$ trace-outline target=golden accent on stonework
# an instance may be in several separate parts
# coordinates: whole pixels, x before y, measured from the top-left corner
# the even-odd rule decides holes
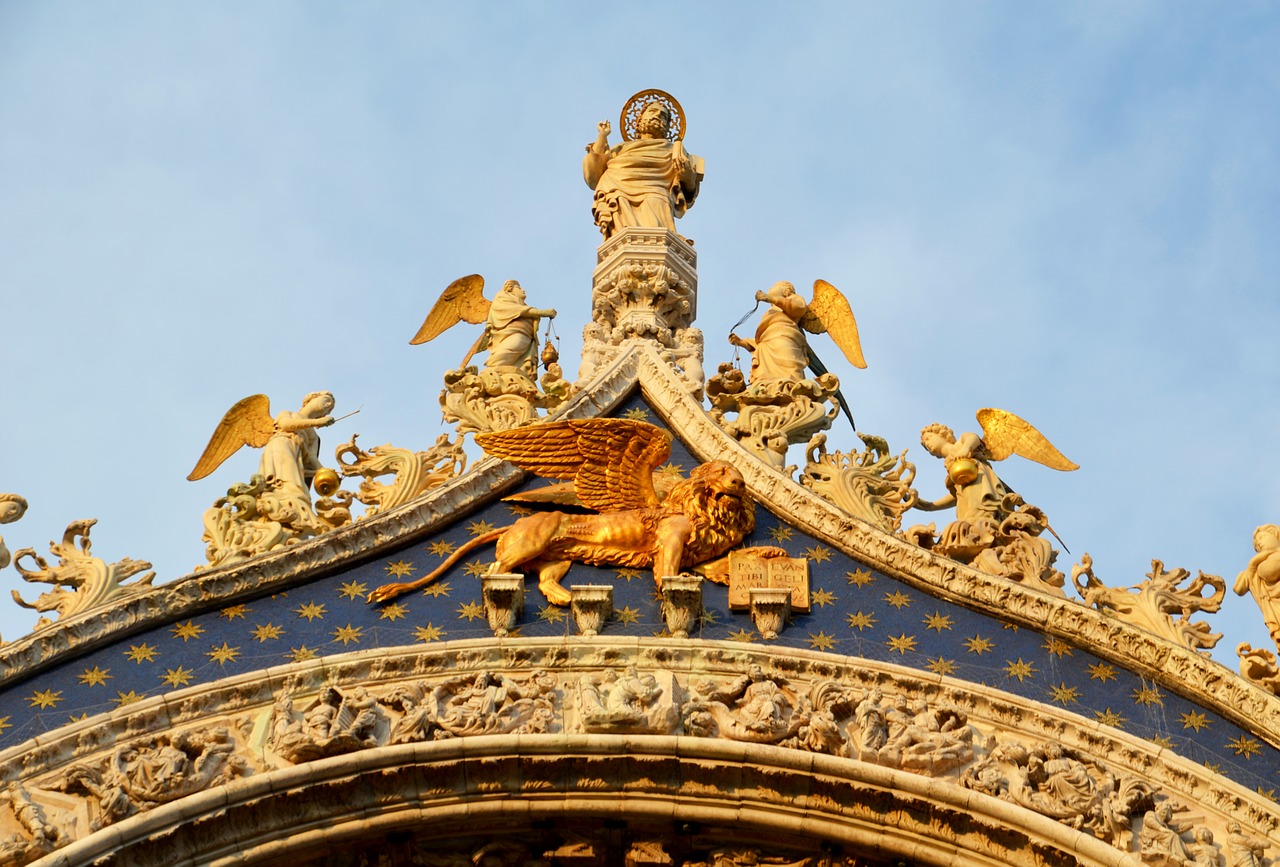
[[[316,658],[316,652],[304,645],[297,648],[292,648],[286,656],[294,662],[301,662],[307,660]]]
[[[176,688],[190,684],[194,673],[192,670],[179,665],[176,669],[167,669],[165,674],[160,679],[167,685],[172,688]]]
[[[433,554],[438,556],[445,557],[452,553],[456,547],[455,543],[447,541],[437,541],[432,543],[428,546],[428,550]]]
[[[938,658],[929,660],[926,667],[935,674],[942,676],[948,676],[953,674],[956,670],[956,664],[954,660],[949,660],[939,656]]]
[[[1204,713],[1195,710],[1181,714],[1180,720],[1184,729],[1193,729],[1197,732],[1210,726],[1211,722]]]
[[[353,580],[342,584],[339,595],[345,598],[353,600],[362,598],[368,589],[367,584]]]
[[[210,651],[205,654],[214,662],[221,666],[228,662],[233,662],[240,655],[240,651],[238,647],[231,647],[228,642],[224,641],[221,646],[216,646]]]
[[[910,606],[911,602],[911,598],[906,594],[900,591],[895,591],[890,593],[886,593],[884,597],[884,601],[893,607],[899,609]]]
[[[832,555],[831,549],[825,546],[819,545],[815,545],[805,550],[806,556],[818,563],[822,563],[831,559]]]
[[[767,535],[771,541],[779,542],[779,543],[788,541],[794,536],[794,530],[789,527],[780,525],[771,528]]]
[[[253,631],[253,637],[263,643],[269,640],[277,639],[282,635],[284,631],[283,627],[277,626],[269,622],[266,624],[256,626]]]
[[[847,572],[846,576],[849,584],[860,587],[863,587],[871,583],[875,580],[873,574],[866,570],[855,570],[857,571]]]
[[[457,609],[459,619],[465,619],[469,621],[484,617],[485,613],[483,605],[474,601],[465,603]]]
[[[408,612],[407,607],[399,603],[391,603],[380,612],[380,619],[386,619],[394,622],[407,616]]]
[[[422,627],[416,627],[414,631],[415,638],[420,641],[429,642],[439,640],[445,633],[441,628],[437,627],[430,623]]]
[[[1122,727],[1127,720],[1123,715],[1108,708],[1104,710],[1095,712],[1094,717],[1097,721],[1105,725],[1117,728]]]
[[[358,627],[354,626],[349,623],[344,627],[339,627],[332,633],[334,641],[341,641],[344,646],[350,643],[358,643],[362,637],[362,627]]]
[[[833,604],[836,598],[833,593],[824,589],[819,589],[811,592],[810,596],[811,604],[815,606],[824,607],[829,604]]]
[[[1048,653],[1060,658],[1070,656],[1072,656],[1072,648],[1065,642],[1056,638],[1048,637],[1042,647]]]
[[[62,691],[55,691],[51,689],[36,690],[28,699],[29,703],[29,707],[37,707],[41,709],[45,709],[56,706],[61,699]]]
[[[1066,685],[1063,681],[1059,685],[1050,687],[1050,701],[1061,703],[1064,707],[1071,703],[1078,703],[1080,691],[1079,688]]]
[[[117,698],[113,700],[117,708],[132,704],[142,700],[146,694],[140,694],[131,689],[128,693],[118,691]]]
[[[1091,664],[1088,667],[1091,679],[1097,680],[1104,683],[1117,679],[1116,669],[1110,664],[1100,662]]]
[[[1029,678],[1033,678],[1037,671],[1031,663],[1027,663],[1020,656],[1017,661],[1008,661],[1004,670],[1007,677],[1012,678],[1017,678],[1020,683]]]
[[[555,623],[563,621],[566,617],[566,613],[563,608],[548,605],[540,608],[537,613],[538,619],[546,622]]]
[[[749,631],[744,628],[740,628],[727,636],[728,640],[743,643],[750,643],[756,641],[756,633],[753,631]]]
[[[306,619],[310,622],[316,619],[323,619],[326,612],[326,605],[309,602],[296,609],[297,616]]]
[[[891,650],[904,654],[909,651],[914,652],[917,647],[917,641],[915,637],[902,633],[900,636],[888,638],[887,644]]]
[[[632,606],[627,606],[621,609],[615,609],[614,614],[614,619],[622,624],[635,624],[639,622],[640,618],[640,611]]]
[[[847,624],[851,629],[856,628],[860,631],[865,629],[874,627],[876,620],[872,615],[860,611],[846,615]]]
[[[385,572],[389,575],[395,577],[407,577],[413,574],[415,570],[414,566],[407,561],[401,560],[395,562],[389,563],[384,566]]]
[[[144,642],[138,645],[130,645],[130,649],[124,654],[128,660],[140,664],[144,662],[150,662],[155,660],[158,654],[156,648]]]
[[[927,617],[922,621],[926,628],[938,631],[939,632],[952,629],[952,617],[949,615],[944,615],[936,611]]]
[[[78,679],[81,684],[90,686],[101,685],[105,685],[106,680],[110,679],[109,669],[101,669],[98,665],[91,669],[85,668],[82,674],[78,675]]]
[[[1245,736],[1243,734],[1230,740],[1225,746],[1233,750],[1237,756],[1241,756],[1248,760],[1261,751],[1261,745],[1259,741],[1254,738]]]
[[[178,624],[171,627],[171,631],[174,638],[181,638],[184,643],[191,638],[197,638],[205,631],[204,627],[197,625],[192,621],[189,621],[185,624]]]
[[[248,606],[241,604],[237,604],[225,608],[220,611],[219,616],[226,618],[229,622],[238,617],[244,618],[248,610]]]
[[[972,638],[965,640],[964,644],[967,652],[974,653],[980,655],[990,651],[995,647],[995,642],[979,635],[976,635]]]
[[[809,648],[817,650],[832,650],[835,645],[835,638],[820,630],[817,634],[811,633],[808,640]]]

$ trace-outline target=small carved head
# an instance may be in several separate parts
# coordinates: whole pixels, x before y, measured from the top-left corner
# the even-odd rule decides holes
[[[943,457],[942,451],[944,446],[956,443],[956,438],[953,430],[944,424],[933,423],[921,430],[921,444],[928,452],[936,457]]]
[[[519,282],[515,280],[508,280],[504,282],[499,294],[514,296],[519,301],[526,300],[526,294]]]
[[[1259,552],[1265,549],[1271,549],[1280,548],[1280,526],[1273,524],[1268,524],[1257,527],[1253,536],[1253,542],[1255,550]]]
[[[5,493],[0,495],[0,524],[15,522],[22,517],[28,506],[27,501],[18,494]]]
[[[304,414],[309,411],[318,413],[319,416],[326,415],[333,410],[335,404],[335,400],[332,394],[327,391],[311,392],[305,396],[302,403],[302,411]]]

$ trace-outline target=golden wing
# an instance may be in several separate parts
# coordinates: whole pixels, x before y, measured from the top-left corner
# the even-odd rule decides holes
[[[814,283],[812,300],[805,315],[799,324],[811,333],[828,333],[851,364],[860,369],[865,369],[867,365],[862,350],[856,321],[849,302],[839,290],[827,281],[819,279]]]
[[[984,408],[977,411],[977,419],[984,432],[984,440],[988,452],[993,460],[1003,460],[1013,453],[1056,470],[1067,471],[1078,469],[1078,465],[1068,459],[1031,424],[1013,413],[995,408]]]
[[[647,423],[622,419],[584,419],[539,424],[505,431],[477,434],[475,440],[487,453],[510,461],[543,477],[573,480],[578,501],[600,513],[657,506],[660,502],[653,483],[653,471],[670,457],[671,437],[667,432]]]
[[[258,394],[240,400],[229,409],[217,426],[196,465],[187,478],[191,481],[202,479],[214,471],[228,458],[245,444],[258,449],[265,445],[275,431],[274,421],[270,413],[269,400],[266,395]]]
[[[486,320],[491,303],[482,296],[484,281],[482,275],[472,274],[455,280],[447,287],[431,309],[419,330],[409,344],[416,345],[428,342],[462,320],[475,325]]]

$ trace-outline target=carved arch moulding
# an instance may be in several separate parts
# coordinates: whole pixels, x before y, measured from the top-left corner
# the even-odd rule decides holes
[[[1280,842],[1280,821],[1270,800],[1149,742],[1062,710],[991,689],[893,665],[801,650],[660,639],[515,638],[354,653],[303,662],[174,692],[71,724],[0,754],[0,776],[10,783],[0,809],[0,849],[10,863],[47,865],[299,862],[321,847],[403,834],[444,836],[561,820],[616,820],[642,831],[694,824],[769,840],[816,839],[874,861],[1029,865],[1134,863],[1149,817],[1165,807],[1224,846],[1237,837],[1258,846]]]

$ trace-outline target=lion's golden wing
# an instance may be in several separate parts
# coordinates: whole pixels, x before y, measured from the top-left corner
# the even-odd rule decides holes
[[[192,481],[200,480],[212,473],[228,458],[244,445],[259,448],[265,445],[275,431],[274,421],[270,413],[269,399],[266,395],[258,394],[241,399],[229,409],[217,426],[196,465],[187,478]]]
[[[478,273],[457,279],[450,284],[435,303],[414,338],[410,341],[410,345],[417,345],[430,341],[460,321],[476,324],[484,321],[488,315],[490,303],[483,295],[484,279]]]
[[[623,419],[585,419],[545,423],[506,431],[477,434],[476,441],[487,453],[510,461],[543,477],[573,480],[577,497],[583,505],[601,512],[608,512],[656,506],[660,502],[654,488],[653,471],[670,457],[671,438],[667,432],[647,423]]]
[[[1013,413],[995,408],[984,408],[977,411],[977,419],[984,432],[984,439],[988,452],[994,460],[1003,460],[1013,453],[1056,470],[1067,471],[1078,469],[1078,465],[1068,459],[1031,424]]]
[[[828,333],[851,364],[860,369],[865,369],[867,365],[862,350],[856,321],[848,300],[836,287],[824,280],[819,279],[814,282],[812,301],[808,304],[809,308],[800,325],[812,333]]]

